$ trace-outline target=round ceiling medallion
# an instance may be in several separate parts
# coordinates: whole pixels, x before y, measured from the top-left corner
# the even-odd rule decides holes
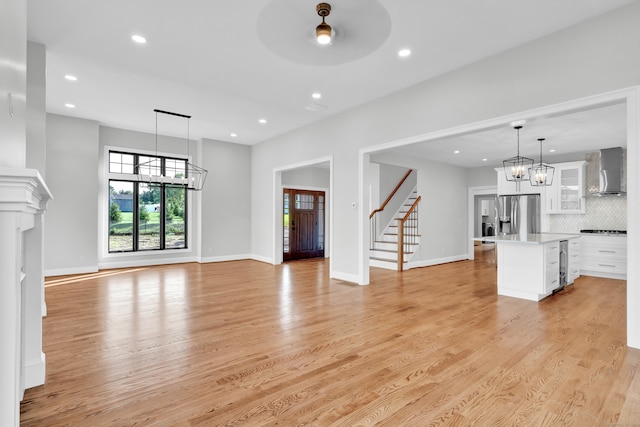
[[[385,8],[375,0],[342,0],[331,5],[330,24],[333,31],[330,45],[320,45],[316,40],[315,30],[319,23],[316,8],[317,3],[313,1],[287,0],[270,0],[258,16],[257,29],[258,36],[267,48],[277,55],[293,62],[308,65],[337,65],[353,61],[368,55],[380,48],[390,35],[391,27],[391,19]]]

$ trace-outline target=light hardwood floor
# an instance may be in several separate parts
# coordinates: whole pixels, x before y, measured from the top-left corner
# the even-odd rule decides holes
[[[370,286],[356,286],[329,278],[327,260],[298,261],[275,266],[253,261],[163,266],[104,271],[89,275],[48,278],[46,292],[48,315],[44,320],[44,349],[47,359],[46,385],[27,390],[21,409],[22,426],[138,426],[142,425],[343,426],[640,426],[640,351],[625,347],[625,281],[582,277],[571,287],[538,303],[496,296],[494,256],[480,246],[476,262],[465,261],[403,272],[372,269]]]

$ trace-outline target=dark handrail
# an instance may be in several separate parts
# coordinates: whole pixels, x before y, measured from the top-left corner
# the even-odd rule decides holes
[[[404,257],[404,231],[405,223],[414,212],[417,208],[418,203],[421,201],[421,196],[419,196],[414,202],[411,207],[405,215],[399,222],[398,227],[398,237],[397,255],[398,265],[397,270],[401,272],[403,271]]]
[[[409,169],[408,171],[387,198],[380,207],[371,212],[369,219],[370,217],[370,219],[378,212],[379,212],[383,211],[386,206],[399,189],[409,176],[413,170]]]

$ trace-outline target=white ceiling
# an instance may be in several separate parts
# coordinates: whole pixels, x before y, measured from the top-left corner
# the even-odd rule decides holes
[[[342,0],[333,3],[328,22],[336,31],[334,45],[322,48],[312,41],[313,30],[321,20],[314,10],[318,0],[271,0],[215,1],[123,0],[99,1],[71,0],[28,0],[28,39],[47,47],[47,112],[96,120],[104,125],[148,132],[155,132],[154,108],[191,115],[190,137],[255,144],[470,63],[572,25],[634,1],[632,0],[428,0]],[[185,137],[185,123],[159,120],[159,133]],[[135,33],[143,34],[149,42],[143,46],[134,44],[129,37]],[[414,53],[408,58],[398,58],[397,50],[407,47]],[[65,74],[74,74],[79,80],[73,83],[64,79]],[[318,102],[310,97],[314,90],[324,95]],[[267,118],[267,124],[258,124],[258,118]],[[65,102],[76,105],[75,109],[65,108]]]
[[[540,158],[540,147],[539,138],[544,138],[542,156],[545,163],[585,159],[585,153],[597,151],[602,148],[627,147],[626,104],[619,103],[581,111],[573,112],[552,117],[541,117],[526,121],[520,132],[520,155],[533,158],[537,164]],[[386,150],[468,168],[487,166],[502,166],[502,160],[516,156],[518,135],[509,123],[504,126],[464,135],[459,135],[422,142]]]

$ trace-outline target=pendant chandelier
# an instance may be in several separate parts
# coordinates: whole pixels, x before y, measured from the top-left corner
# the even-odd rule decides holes
[[[517,154],[516,156],[503,161],[503,166],[507,182],[508,181],[512,181],[516,182],[516,190],[520,191],[520,182],[529,180],[529,172],[533,166],[534,160],[526,157],[520,156],[519,148],[520,140],[520,129],[522,129],[522,125],[515,125],[514,128],[517,132]]]
[[[529,170],[530,182],[532,186],[551,186],[553,182],[555,167],[542,163],[542,144],[545,138],[539,138],[538,140],[540,144],[540,162],[531,169]]]
[[[140,156],[141,158],[150,159],[136,165],[136,171],[139,181],[150,185],[169,184],[186,186],[188,190],[200,191],[203,187],[208,171],[190,162],[190,154],[189,121],[192,116],[157,109],[153,109],[156,114],[155,133],[155,157],[147,156]],[[163,165],[158,156],[158,113],[187,118],[187,158],[183,161],[176,161],[175,166],[169,167],[165,164]]]

